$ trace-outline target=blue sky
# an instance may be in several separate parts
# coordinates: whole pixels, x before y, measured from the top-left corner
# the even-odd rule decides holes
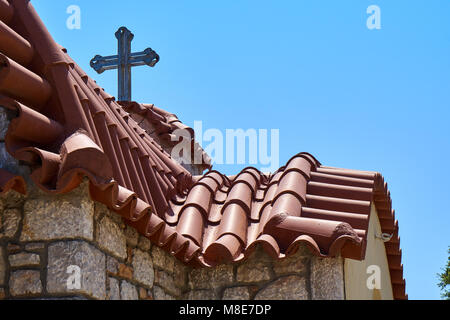
[[[450,216],[448,210],[450,171],[447,167],[450,154],[450,22],[448,18],[450,2],[446,0],[420,1],[350,1],[252,1],[138,1],[39,0],[32,2],[57,42],[64,46],[83,69],[111,94],[117,95],[117,73],[111,70],[99,76],[88,65],[95,54],[108,55],[117,53],[117,43],[113,33],[123,24],[134,33],[133,50],[140,51],[150,46],[161,55],[161,61],[155,68],[141,67],[133,69],[133,100],[151,103],[177,114],[182,121],[192,126],[195,120],[201,120],[205,129],[280,129],[280,165],[284,164],[294,154],[303,151],[311,152],[325,165],[382,172],[389,185],[399,223],[408,294],[411,299],[440,299],[436,275],[445,264],[450,243]],[[66,29],[67,7],[73,4],[81,7],[81,30]],[[381,8],[381,30],[368,30],[366,8],[374,4]],[[236,173],[246,165],[218,165],[217,169],[229,174]]]

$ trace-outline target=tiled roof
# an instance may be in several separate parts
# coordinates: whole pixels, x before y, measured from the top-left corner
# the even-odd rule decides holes
[[[401,251],[399,247],[398,225],[392,208],[390,194],[382,176],[378,173],[334,168],[323,166],[310,154],[302,153],[294,157],[274,174],[269,176],[265,175],[253,168],[247,168],[235,177],[227,177],[216,171],[211,171],[201,177],[187,193],[179,195],[170,201],[171,210],[166,213],[164,220],[181,234],[202,248],[202,254],[198,258],[202,264],[213,265],[222,262],[239,261],[250,255],[254,246],[259,243],[275,258],[282,258],[295,252],[299,243],[306,244],[315,254],[323,257],[341,255],[347,258],[364,260],[371,204],[376,205],[383,233],[393,234],[392,239],[386,243],[386,249],[393,287],[396,298],[405,298],[405,285],[401,260]]]
[[[165,146],[172,147],[176,145],[180,141],[182,132],[189,134],[192,139],[192,149],[191,160],[193,163],[195,154],[199,153],[202,157],[200,164],[203,170],[211,169],[211,159],[195,140],[195,135],[194,130],[181,122],[176,115],[161,109],[151,104],[142,104],[135,102],[119,102],[135,121],[152,137],[160,144]]]
[[[295,252],[298,244],[304,243],[316,254],[324,257],[340,255],[350,258],[363,259],[365,255],[366,241],[371,204],[377,208],[383,232],[395,234],[386,246],[395,299],[406,299],[399,244],[398,229],[387,186],[378,173],[324,167],[311,155],[303,153],[294,157],[275,174],[268,176],[250,167],[233,178],[212,170],[203,176],[194,177],[173,159],[151,135],[168,138],[178,128],[187,129],[174,116],[153,106],[134,103],[119,104],[90,78],[83,71],[52,38],[28,0],[0,0],[0,105],[17,112],[17,117],[12,120],[6,138],[6,146],[9,153],[32,168],[32,178],[38,186],[50,193],[65,193],[77,187],[84,177],[89,177],[91,197],[120,214],[130,225],[184,262],[199,267],[213,266],[221,262],[237,262],[248,256],[256,244],[261,244],[275,258],[282,258]],[[24,192],[24,180],[1,169],[0,174],[1,191],[12,189]],[[156,131],[151,132],[141,123],[145,120],[152,124]]]

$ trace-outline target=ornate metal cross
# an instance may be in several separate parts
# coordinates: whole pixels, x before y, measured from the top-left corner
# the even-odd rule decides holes
[[[96,72],[100,74],[107,70],[118,69],[118,101],[131,101],[131,67],[146,65],[153,67],[158,63],[160,58],[158,54],[150,48],[148,48],[141,52],[131,53],[131,43],[134,37],[134,36],[126,27],[122,27],[114,34],[118,40],[118,54],[111,56],[104,56],[97,55],[91,60],[90,65]]]

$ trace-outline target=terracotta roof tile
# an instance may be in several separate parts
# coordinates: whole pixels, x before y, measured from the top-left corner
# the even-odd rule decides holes
[[[316,254],[324,257],[340,255],[348,258],[363,259],[365,255],[367,229],[372,202],[377,207],[383,232],[395,234],[386,246],[395,298],[406,299],[397,224],[387,185],[379,173],[323,167],[313,156],[305,153],[298,154],[270,177],[253,168],[246,168],[239,174],[230,178],[214,170],[195,178],[165,152],[160,139],[173,142],[171,137],[177,129],[193,130],[181,124],[177,117],[153,106],[131,102],[121,105],[101,88],[69,57],[64,49],[55,43],[29,2],[25,0],[0,1],[0,105],[17,112],[17,118],[12,121],[6,137],[7,151],[16,158],[29,164],[33,170],[32,179],[40,187],[50,193],[64,193],[76,188],[85,176],[90,180],[90,192],[93,199],[104,204],[121,215],[129,225],[184,262],[199,267],[213,266],[221,262],[236,262],[248,257],[256,245],[260,244],[275,258],[282,258],[295,252],[299,243],[304,243]],[[12,189],[25,193],[23,179],[0,169],[0,187],[2,192]]]
[[[26,184],[23,178],[23,177],[15,175],[3,169],[0,169],[0,194],[2,195],[6,193],[11,190],[14,190],[22,194],[26,194]]]
[[[175,114],[172,114],[151,104],[142,104],[135,102],[125,102],[119,102],[123,107],[124,110],[129,113],[134,120],[139,123],[140,127],[144,128],[147,134],[156,139],[158,139],[159,143],[172,147],[176,145],[180,141],[182,132],[177,130],[181,130],[190,135],[191,139],[193,152],[191,156],[191,160],[193,163],[196,152],[201,155],[200,164],[203,168],[203,170],[211,168],[211,159],[195,140],[194,130],[181,122]]]
[[[14,11],[11,5],[5,0],[0,0],[0,20],[5,23],[8,24],[11,20],[13,16]]]

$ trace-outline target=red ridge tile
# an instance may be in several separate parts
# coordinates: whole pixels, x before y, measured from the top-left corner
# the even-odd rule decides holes
[[[8,26],[2,21],[0,21],[0,51],[23,66],[28,66],[30,63],[34,55],[34,51],[30,43],[25,39]]]
[[[4,194],[11,190],[15,190],[17,192],[22,194],[26,194],[26,183],[22,177],[17,175],[15,175],[6,170],[2,169],[0,169],[0,194]]]
[[[0,93],[4,94],[17,100],[37,106],[42,106],[49,100],[52,90],[50,84],[45,80],[8,57],[1,53],[0,54]]]
[[[0,20],[4,22],[5,24],[9,24],[13,16],[14,12],[14,10],[12,6],[5,0],[0,0]]]

